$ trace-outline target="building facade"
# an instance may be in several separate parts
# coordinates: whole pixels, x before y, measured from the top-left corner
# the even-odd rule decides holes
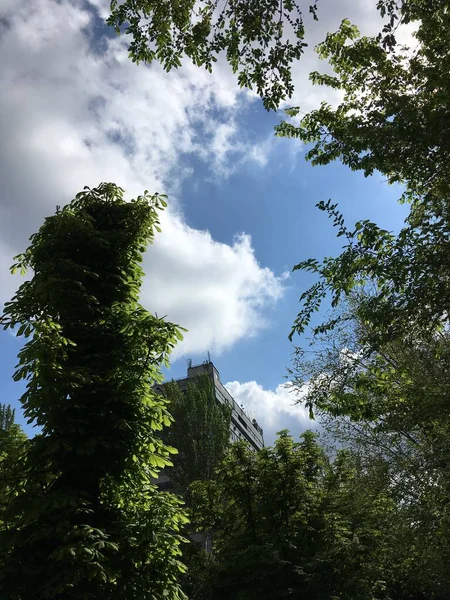
[[[197,377],[202,375],[206,375],[212,380],[214,389],[215,398],[217,402],[228,405],[231,409],[230,436],[230,440],[234,442],[242,440],[246,441],[254,450],[261,450],[264,446],[263,431],[255,419],[251,419],[241,406],[240,407],[220,381],[220,376],[218,371],[209,359],[201,364],[193,366],[191,361],[188,361],[187,377],[174,380],[181,390],[186,390],[187,386]],[[169,471],[163,469],[156,480],[156,482],[161,490],[167,490],[171,489],[172,485]],[[157,387],[162,393],[164,384]]]
[[[258,450],[264,447],[263,431],[255,419],[251,419],[244,410],[237,403],[221,382],[219,372],[211,361],[207,360],[201,364],[193,366],[190,360],[188,363],[187,377],[175,381],[182,390],[186,389],[188,384],[196,377],[202,375],[206,375],[213,381],[216,401],[222,404],[228,405],[231,409],[231,426],[230,437],[232,442],[243,440],[247,442],[253,449]]]

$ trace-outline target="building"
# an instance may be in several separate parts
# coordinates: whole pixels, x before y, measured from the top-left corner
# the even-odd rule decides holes
[[[219,373],[212,362],[209,359],[201,364],[193,366],[191,360],[188,361],[187,377],[174,380],[181,390],[185,390],[190,382],[198,376],[207,375],[213,382],[216,401],[231,407],[230,438],[232,442],[243,440],[247,442],[253,450],[261,450],[264,446],[263,431],[255,419],[251,419],[247,414],[242,407],[239,406],[228,391],[221,382]],[[169,472],[162,470],[157,478],[156,482],[161,490],[170,490],[172,486]],[[163,385],[158,387],[162,391]]]
[[[244,409],[238,405],[231,395],[221,382],[219,372],[211,361],[207,360],[201,364],[193,366],[191,361],[188,361],[187,377],[175,381],[181,389],[185,389],[195,376],[206,375],[213,381],[216,401],[222,404],[226,404],[231,407],[231,429],[230,433],[231,441],[246,440],[254,450],[258,450],[264,447],[263,431],[256,421],[248,416]]]

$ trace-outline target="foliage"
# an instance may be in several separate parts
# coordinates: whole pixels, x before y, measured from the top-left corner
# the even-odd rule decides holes
[[[389,545],[389,522],[396,510],[385,484],[367,484],[376,479],[370,470],[363,471],[355,458],[347,452],[340,452],[334,463],[330,463],[313,433],[307,431],[297,443],[285,431],[280,433],[274,447],[257,452],[252,451],[242,443],[234,444],[219,469],[214,482],[194,484],[194,522],[214,532],[212,562],[209,566],[212,599],[260,600],[276,598],[301,597],[310,600],[336,598],[384,598],[384,583],[387,567],[386,558]]]
[[[186,573],[181,576],[181,585],[189,600],[211,600],[213,587],[210,575],[210,570],[214,560],[213,556],[205,549],[204,544],[201,544],[196,541],[192,540],[183,550],[183,560],[187,566]]]
[[[390,182],[403,185],[402,201],[410,202],[410,214],[399,235],[395,235],[368,221],[359,221],[353,230],[346,228],[342,216],[331,202],[320,202],[319,208],[328,212],[338,230],[337,235],[348,239],[341,256],[326,259],[321,263],[313,259],[303,261],[294,268],[315,272],[320,279],[300,297],[303,306],[291,333],[304,331],[323,299],[331,292],[333,305],[367,282],[373,283],[375,290],[364,308],[367,320],[379,326],[373,341],[375,345],[404,332],[412,320],[428,330],[438,326],[447,316],[450,297],[449,273],[450,193],[450,155],[448,114],[450,81],[450,43],[448,35],[450,16],[446,0],[409,0],[401,5],[401,23],[417,22],[416,47],[385,46],[380,38],[359,37],[357,29],[344,19],[338,32],[328,34],[326,40],[318,46],[319,57],[329,60],[334,70],[334,75],[310,74],[313,83],[329,86],[343,92],[343,100],[336,109],[326,104],[302,117],[299,124],[284,122],[277,127],[278,136],[298,138],[310,145],[306,157],[315,165],[324,165],[338,159],[353,170],[361,171],[367,176],[379,171]],[[334,326],[332,321],[315,328],[316,333]],[[287,111],[291,119],[300,114],[299,107]]]
[[[9,405],[0,404],[0,432],[6,432],[10,430],[14,424],[15,420],[15,412],[13,408]]]
[[[339,236],[347,240],[342,253],[335,258],[305,260],[295,267],[318,274],[318,281],[301,296],[302,308],[290,334],[303,333],[324,299],[331,294],[332,310],[330,317],[312,328],[313,359],[309,359],[307,349],[297,349],[293,373],[294,386],[309,389],[305,400],[311,409],[327,420],[337,438],[367,460],[377,457],[386,464],[390,489],[401,512],[393,526],[397,530],[395,548],[390,557],[392,569],[388,590],[391,598],[445,599],[450,595],[449,560],[449,512],[450,484],[447,472],[450,425],[448,406],[450,340],[448,332],[450,212],[448,121],[450,56],[448,4],[442,0],[409,0],[402,5],[403,23],[416,21],[416,48],[383,45],[381,38],[362,38],[347,20],[318,47],[319,55],[332,63],[334,75],[311,74],[312,81],[341,91],[344,99],[336,109],[326,104],[300,119],[300,123],[286,122],[277,127],[280,136],[296,136],[309,145],[307,157],[315,165],[325,165],[336,159],[367,176],[380,172],[389,183],[402,185],[401,201],[409,203],[410,212],[403,228],[397,236],[368,221],[359,221],[352,230],[345,226],[343,217],[331,200],[318,204],[333,220]],[[298,107],[287,112],[293,120],[300,114]]]
[[[4,526],[3,520],[5,511],[11,498],[17,494],[21,481],[20,460],[26,448],[27,437],[20,427],[15,421],[15,412],[10,405],[0,404],[0,528]]]
[[[216,0],[186,0],[161,2],[157,0],[111,0],[111,14],[107,21],[119,33],[123,31],[132,37],[128,52],[134,63],[159,61],[167,72],[180,66],[184,55],[197,66],[203,66],[210,72],[219,55],[223,52],[234,73],[238,73],[239,87],[256,88],[267,109],[274,109],[293,92],[291,66],[293,62],[300,59],[306,45],[303,16],[300,6],[296,0],[227,0],[223,2]],[[317,0],[311,0],[308,10],[313,19],[317,21],[316,10]]]
[[[450,336],[448,331],[429,333],[413,327],[400,339],[391,340],[374,352],[366,340],[371,338],[368,324],[361,319],[358,313],[359,302],[355,301],[347,309],[343,320],[330,332],[317,338],[312,357],[297,355],[292,373],[294,386],[307,390],[305,402],[321,419],[338,443],[352,450],[363,462],[379,460],[386,466],[390,492],[400,510],[397,526],[397,539],[391,561],[393,575],[390,587],[393,598],[447,598],[450,593],[450,579],[448,572],[450,528],[449,514],[450,480],[448,473],[450,424],[448,400],[450,365]]]
[[[163,432],[163,437],[169,445],[177,448],[178,453],[173,460],[173,467],[169,467],[165,472],[170,478],[173,491],[182,496],[188,508],[191,504],[190,486],[196,481],[210,482],[214,477],[215,470],[221,462],[230,443],[231,408],[220,403],[216,399],[213,380],[207,375],[203,374],[191,379],[183,391],[175,381],[163,385],[163,394],[169,402],[168,408],[174,420],[170,427]],[[187,567],[187,572],[180,577],[180,585],[191,600],[208,600],[211,586],[207,576],[208,568],[211,559],[206,549],[209,533],[200,533],[194,528],[187,526],[186,531],[190,539],[183,551],[183,560]]]
[[[171,448],[165,445],[158,433],[170,420],[165,400],[154,393],[154,384],[161,380],[159,368],[182,333],[176,326],[150,314],[137,302],[142,277],[141,256],[159,228],[158,211],[166,204],[162,196],[145,194],[127,203],[123,198],[123,189],[106,182],[94,189],[86,188],[68,205],[46,220],[23,255],[19,256],[13,269],[34,271],[31,279],[22,284],[12,301],[6,304],[2,323],[29,339],[20,352],[14,380],[25,379],[28,384],[21,400],[25,416],[43,430],[29,442],[25,459],[21,463],[22,484],[20,492],[10,503],[6,514],[7,524],[0,536],[0,596],[6,600],[39,599],[181,598],[177,578],[183,567],[179,560],[181,539],[177,532],[186,519],[176,497],[160,492],[151,481],[160,468],[170,464]]]
[[[3,467],[5,461],[11,460],[16,460],[21,453],[27,439],[27,437],[20,426],[15,421],[15,412],[10,405],[0,404],[0,463]]]
[[[164,394],[169,402],[169,409],[174,421],[168,429],[166,435],[168,444],[178,449],[178,454],[173,458],[174,467],[168,470],[169,474],[177,489],[186,497],[187,489],[192,482],[199,480],[207,481],[213,478],[214,471],[223,458],[230,441],[230,431],[231,411],[230,407],[221,404],[216,400],[213,381],[206,375],[201,375],[188,382],[186,390],[182,391],[176,382],[170,382],[164,386]]]
[[[302,7],[297,0],[187,0],[170,0],[163,2],[156,0],[111,0],[110,6],[111,12],[106,24],[115,28],[116,34],[127,33],[132,39],[128,47],[130,57],[134,63],[158,61],[166,71],[180,67],[184,55],[196,66],[203,66],[210,72],[222,53],[238,78],[239,87],[255,88],[267,110],[278,108],[281,103],[293,94],[292,65],[301,58],[308,44],[305,41],[304,8],[313,20],[317,21],[318,0],[311,0]],[[378,37],[383,47],[392,48],[396,43],[395,37],[396,23],[400,15],[403,21],[412,21],[415,17],[414,4],[424,4],[424,0],[378,0],[376,5],[385,23]]]

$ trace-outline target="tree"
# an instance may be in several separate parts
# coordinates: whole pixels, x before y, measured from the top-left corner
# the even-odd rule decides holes
[[[46,220],[23,255],[19,256],[13,270],[33,270],[32,278],[21,285],[13,300],[5,305],[3,324],[29,339],[19,354],[19,362],[14,380],[24,379],[28,382],[21,400],[25,416],[43,431],[29,441],[26,455],[21,464],[23,486],[6,511],[7,523],[0,536],[0,596],[6,600],[57,598],[62,599],[181,598],[177,577],[183,567],[179,560],[181,539],[177,532],[186,519],[177,498],[159,491],[152,481],[160,468],[170,464],[171,448],[164,444],[158,433],[170,420],[165,400],[156,394],[153,385],[161,380],[159,368],[181,334],[176,326],[148,313],[137,301],[142,277],[142,254],[159,229],[158,212],[165,204],[164,197],[147,193],[130,202],[124,201],[122,189],[108,182],[93,189],[86,188],[70,203]]]
[[[313,433],[307,431],[297,443],[286,431],[280,433],[274,446],[255,453],[242,443],[234,444],[217,472],[215,481],[209,484],[197,483],[194,487],[194,501],[193,520],[214,531],[211,563],[207,565],[212,599],[262,600],[276,598],[301,597],[310,600],[323,600],[331,598],[384,598],[383,583],[387,574],[387,551],[390,541],[390,523],[395,507],[384,482],[379,476],[377,485],[367,483],[377,481],[372,471],[363,471],[355,458],[347,452],[341,452],[333,463],[329,461]]]
[[[356,299],[341,316],[340,322],[332,331],[318,337],[309,358],[297,354],[293,371],[293,385],[306,391],[305,401],[313,412],[320,414],[321,420],[341,447],[349,448],[363,463],[379,461],[385,466],[389,489],[398,509],[395,551],[391,555],[393,581],[388,585],[393,598],[447,598],[450,592],[450,578],[448,574],[450,523],[450,479],[448,474],[450,422],[448,399],[450,364],[450,337],[448,331],[428,333],[412,326],[402,339],[391,340],[375,351],[368,342],[371,325],[361,320]]]
[[[27,438],[21,427],[15,422],[15,412],[10,405],[0,404],[0,461],[2,464],[4,460],[15,459],[20,455]]]
[[[174,467],[168,470],[170,477],[182,495],[186,497],[189,485],[193,482],[199,480],[207,481],[212,479],[215,470],[223,458],[230,441],[230,431],[231,409],[227,406],[218,403],[216,399],[212,380],[206,375],[202,375],[189,382],[185,391],[181,390],[176,382],[170,382],[164,386],[164,394],[169,402],[169,409],[174,421],[168,429],[166,435],[168,444],[178,449],[178,454],[174,458]]]
[[[123,31],[132,37],[128,50],[134,63],[159,61],[167,72],[180,66],[184,55],[197,66],[203,66],[210,72],[220,53],[225,53],[227,61],[238,76],[239,86],[251,89],[255,87],[267,109],[275,109],[279,103],[293,92],[291,66],[294,61],[300,59],[306,45],[303,16],[300,6],[296,0],[271,0],[263,2],[256,0],[232,0],[221,3],[216,0],[203,0],[196,2],[189,0],[162,2],[155,0],[111,0],[111,15],[107,21],[119,34]],[[317,0],[312,0],[307,10],[316,21]]]
[[[450,207],[448,124],[450,47],[447,32],[450,23],[447,2],[411,0],[402,4],[403,22],[417,21],[416,47],[408,50],[383,46],[379,38],[359,37],[357,29],[347,21],[318,48],[320,55],[332,63],[334,75],[311,74],[313,82],[343,91],[343,101],[336,109],[326,105],[300,118],[299,125],[288,121],[277,128],[280,135],[298,137],[310,145],[306,157],[318,166],[337,160],[368,176],[380,171],[390,183],[401,183],[403,190],[400,200],[410,204],[410,212],[404,227],[397,236],[368,221],[359,221],[352,230],[345,226],[342,215],[331,201],[319,203],[319,208],[330,214],[339,235],[347,241],[339,257],[328,257],[321,263],[311,258],[294,267],[317,273],[318,281],[301,295],[302,307],[290,334],[303,333],[324,299],[331,294],[332,308],[330,317],[312,328],[314,345],[318,351],[313,364],[304,361],[305,351],[297,348],[296,386],[309,381],[307,401],[311,408],[338,419],[338,428],[368,456],[376,453],[389,463],[391,485],[403,507],[404,525],[399,539],[397,556],[392,556],[395,584],[390,590],[393,598],[446,598],[449,594],[448,502],[450,489],[447,472],[449,423],[448,405],[448,334]],[[298,107],[288,111],[292,119],[301,114]],[[348,302],[351,310],[336,308]]]
[[[114,27],[117,34],[125,33],[133,38],[128,47],[129,55],[134,63],[159,61],[166,71],[180,67],[184,55],[196,66],[204,66],[209,72],[222,53],[238,78],[239,87],[255,88],[266,109],[277,109],[282,101],[290,97],[294,89],[291,70],[294,62],[299,60],[307,47],[303,13],[306,8],[314,21],[318,20],[317,14],[318,0],[312,0],[303,6],[295,0],[267,0],[263,2],[256,0],[202,0],[195,2],[188,0],[161,2],[154,0],[111,0],[111,13],[106,23]],[[385,23],[379,37],[384,46],[394,47],[396,23],[400,16],[403,21],[415,19],[414,4],[424,0],[377,0],[376,5]]]
[[[291,334],[304,331],[322,300],[330,293],[334,307],[355,289],[370,282],[375,289],[360,310],[364,310],[366,319],[378,327],[372,330],[372,343],[376,345],[405,332],[412,321],[428,331],[438,327],[446,320],[450,296],[449,263],[450,216],[449,159],[450,155],[448,115],[450,80],[450,44],[448,36],[450,17],[446,0],[409,0],[402,4],[401,19],[402,23],[417,22],[416,48],[386,47],[380,38],[359,37],[357,28],[344,19],[337,33],[330,34],[318,48],[319,56],[329,61],[334,69],[334,75],[311,74],[312,82],[342,91],[344,99],[336,109],[326,104],[301,118],[299,124],[284,122],[277,127],[278,135],[298,138],[311,145],[306,156],[315,165],[325,165],[336,159],[368,176],[376,172],[383,174],[389,183],[401,183],[404,190],[400,201],[410,203],[410,213],[401,232],[395,235],[368,221],[359,221],[352,230],[347,228],[336,206],[329,201],[320,203],[318,208],[328,212],[338,230],[337,235],[348,241],[341,256],[327,258],[321,263],[313,259],[305,260],[293,268],[315,272],[320,279],[300,297],[303,305]],[[314,329],[318,332],[335,325],[332,320]],[[300,114],[299,107],[287,111],[292,119]]]
[[[174,421],[163,433],[163,437],[170,446],[177,448],[178,453],[173,460],[173,466],[165,470],[173,485],[173,491],[181,496],[189,509],[191,504],[190,485],[197,481],[209,482],[213,480],[215,471],[222,460],[230,443],[231,408],[217,402],[213,382],[207,375],[201,375],[188,382],[186,389],[182,390],[175,381],[163,385],[163,394],[169,402],[168,407]],[[180,577],[180,584],[183,590],[191,600],[208,600],[210,593],[210,583],[207,577],[208,566],[212,560],[205,547],[211,534],[188,526],[184,529],[191,542],[183,549],[183,560],[187,567],[187,572]]]
[[[5,432],[10,430],[14,423],[15,419],[15,412],[10,405],[0,404],[0,431]]]
[[[10,405],[0,404],[0,530],[4,525],[4,513],[10,501],[18,492],[21,481],[20,460],[26,448],[27,437],[20,427],[15,421],[15,412]]]

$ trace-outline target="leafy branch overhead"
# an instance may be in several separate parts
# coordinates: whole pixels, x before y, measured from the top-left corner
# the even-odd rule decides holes
[[[293,270],[304,270],[318,275],[318,281],[301,295],[302,308],[295,321],[290,336],[291,340],[295,333],[303,333],[325,298],[330,295],[332,307],[336,307],[343,300],[351,297],[353,293],[370,285],[371,293],[362,297],[359,310],[362,319],[378,326],[372,330],[371,343],[375,346],[407,331],[413,322],[425,330],[433,330],[440,327],[446,318],[450,297],[449,273],[450,261],[449,223],[445,214],[440,217],[424,213],[421,222],[415,225],[411,218],[397,236],[368,220],[358,221],[351,230],[346,227],[336,205],[329,201],[318,203],[319,209],[328,213],[338,231],[337,236],[345,238],[347,242],[339,256],[325,258],[322,263],[314,259],[305,260],[295,266]],[[331,329],[343,318],[341,314],[313,327],[313,335],[319,335]]]
[[[325,103],[309,114],[301,115],[299,107],[286,110],[290,119],[277,126],[277,134],[282,137],[295,137],[308,144],[306,157],[315,165],[325,165],[337,160],[366,176],[381,173],[389,183],[402,185],[400,201],[410,204],[410,212],[404,227],[397,236],[368,221],[359,221],[353,231],[347,231],[335,205],[323,202],[318,207],[328,212],[339,228],[338,235],[345,235],[348,242],[338,258],[327,258],[321,265],[313,260],[302,262],[294,268],[313,271],[319,275],[319,281],[302,296],[303,307],[294,325],[294,331],[303,332],[313,313],[330,292],[334,305],[358,287],[371,282],[377,290],[367,306],[367,317],[378,324],[383,336],[395,335],[405,329],[411,320],[427,327],[440,326],[447,317],[450,297],[450,128],[448,116],[450,104],[450,16],[447,3],[442,0],[410,0],[402,5],[403,23],[417,22],[414,47],[386,47],[380,38],[359,37],[357,29],[344,19],[338,32],[328,34],[325,41],[317,47],[319,56],[329,61],[335,71],[333,75],[310,74],[314,84],[329,86],[342,92],[344,100],[335,108]]]
[[[267,110],[276,110],[283,101],[291,97],[294,90],[292,67],[303,55],[307,46],[305,24],[305,15],[314,21],[318,20],[318,0],[203,0],[111,0],[111,12],[107,22],[117,33],[132,36],[128,48],[130,57],[134,63],[144,62],[149,64],[155,61],[160,63],[166,71],[182,66],[184,56],[195,65],[211,71],[222,54],[238,78],[239,86],[256,90]],[[408,11],[408,2],[404,1],[399,3],[394,0],[378,0],[377,7],[386,22],[380,37],[384,46],[391,47],[395,44],[395,26],[400,14],[405,21]]]
[[[190,0],[173,1],[147,0],[111,0],[111,13],[107,21],[119,33],[130,35],[129,53],[134,63],[159,61],[166,71],[181,67],[184,55],[197,66],[211,70],[222,52],[238,79],[239,86],[256,90],[263,99],[265,109],[274,109],[293,92],[291,68],[293,63],[301,58],[306,45],[303,11],[297,0],[201,0],[197,2]],[[317,20],[317,0],[304,6],[313,19]]]

